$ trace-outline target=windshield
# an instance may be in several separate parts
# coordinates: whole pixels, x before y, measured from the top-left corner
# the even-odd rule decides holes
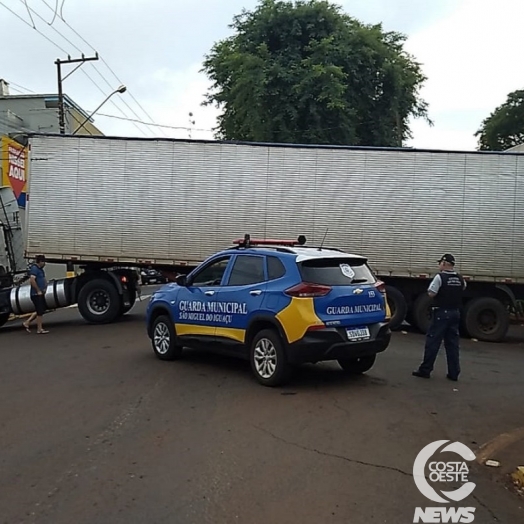
[[[307,260],[299,264],[299,268],[303,281],[316,284],[332,286],[340,286],[362,284],[374,284],[376,281],[371,271],[364,260],[360,259],[342,258],[322,258]]]

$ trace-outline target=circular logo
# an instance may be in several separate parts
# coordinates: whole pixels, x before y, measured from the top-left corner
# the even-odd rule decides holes
[[[476,486],[473,482],[468,482],[468,477],[469,471],[467,465],[464,461],[471,461],[475,459],[474,453],[466,446],[459,442],[454,442],[442,448],[439,453],[452,452],[460,456],[464,460],[459,462],[429,461],[440,447],[449,442],[449,440],[440,440],[431,443],[424,447],[416,457],[413,468],[413,475],[415,483],[420,492],[427,498],[435,502],[442,503],[457,502],[463,500],[471,494]],[[453,491],[440,491],[440,494],[429,484],[425,473],[426,465],[429,465],[429,480],[433,482],[465,482],[461,487]],[[441,495],[446,496],[448,500]]]

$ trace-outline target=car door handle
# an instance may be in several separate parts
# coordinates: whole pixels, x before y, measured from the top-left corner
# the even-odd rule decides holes
[[[254,296],[257,296],[261,294],[263,292],[260,290],[254,290],[250,291],[250,294]]]
[[[214,295],[215,293],[215,291],[213,290],[208,290],[210,291],[205,291],[205,295],[210,296]]]

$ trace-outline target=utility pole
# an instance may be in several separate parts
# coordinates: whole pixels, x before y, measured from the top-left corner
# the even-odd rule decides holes
[[[59,99],[58,103],[59,115],[59,122],[60,134],[65,134],[65,117],[63,93],[62,85],[63,81],[80,67],[82,66],[84,62],[98,60],[98,53],[95,53],[95,57],[90,57],[86,58],[82,53],[82,57],[77,59],[71,59],[71,56],[68,56],[68,59],[64,60],[57,59],[55,63],[57,67],[58,91],[58,95]],[[78,63],[79,65],[75,68],[62,79],[61,72],[61,65],[70,63]]]

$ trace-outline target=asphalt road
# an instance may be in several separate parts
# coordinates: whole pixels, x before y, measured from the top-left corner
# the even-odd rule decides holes
[[[513,438],[510,451],[500,449],[501,434],[515,435],[523,423],[524,337],[517,330],[509,343],[492,345],[463,340],[461,382],[446,381],[443,354],[431,381],[410,376],[420,359],[423,337],[414,333],[395,333],[393,342],[366,377],[347,378],[334,363],[302,367],[288,387],[281,389],[263,388],[252,379],[248,363],[191,351],[182,362],[161,362],[154,357],[144,330],[144,303],[140,303],[119,323],[106,326],[87,326],[74,308],[49,314],[46,325],[52,332],[46,336],[28,335],[16,321],[0,331],[0,523],[96,524],[309,523],[413,523],[415,508],[440,506],[424,498],[416,488],[412,475],[414,459],[423,447],[438,439],[457,440],[477,450],[492,439],[489,458],[501,459],[504,472],[524,462],[524,441]],[[458,505],[476,507],[475,523],[501,522],[511,524],[524,521],[524,500],[512,491],[499,471],[474,462],[469,478],[478,485],[471,496]]]

